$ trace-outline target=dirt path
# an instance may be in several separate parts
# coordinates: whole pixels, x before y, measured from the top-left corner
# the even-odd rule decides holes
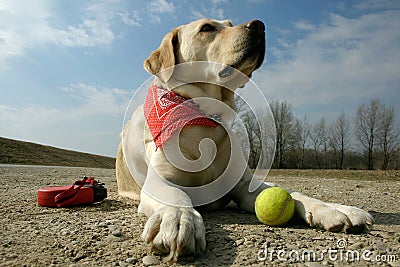
[[[143,266],[143,258],[148,255],[155,255],[157,259],[161,258],[157,252],[152,250],[140,240],[140,236],[145,220],[137,215],[137,203],[120,197],[116,194],[116,184],[114,170],[79,168],[0,166],[1,189],[0,218],[0,266]],[[376,223],[374,230],[368,234],[352,235],[330,233],[308,228],[293,222],[285,227],[268,227],[259,223],[254,215],[244,213],[232,208],[217,212],[204,214],[207,243],[206,253],[198,257],[183,257],[177,265],[208,266],[261,266],[269,264],[287,266],[291,257],[293,266],[341,266],[349,264],[355,266],[400,266],[400,180],[396,178],[382,181],[372,180],[354,180],[311,178],[286,178],[280,177],[269,177],[268,181],[303,192],[311,196],[326,200],[359,206],[375,215]],[[86,207],[64,209],[46,208],[37,205],[37,189],[48,185],[67,185],[85,175],[91,175],[106,183],[109,194],[108,199],[102,203]]]

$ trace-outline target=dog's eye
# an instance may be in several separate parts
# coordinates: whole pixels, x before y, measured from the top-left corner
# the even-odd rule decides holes
[[[216,30],[217,29],[213,26],[209,24],[206,24],[204,25],[200,28],[200,32],[212,32]]]

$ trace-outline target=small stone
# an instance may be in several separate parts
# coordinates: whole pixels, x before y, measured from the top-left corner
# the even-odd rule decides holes
[[[105,222],[100,222],[98,225],[98,227],[107,227],[107,223]]]
[[[236,246],[239,246],[243,244],[244,243],[244,239],[239,239],[235,241]]]
[[[361,242],[358,242],[353,244],[348,247],[350,250],[358,250],[362,249],[365,245],[365,244]]]
[[[295,245],[288,245],[287,248],[288,251],[299,251],[300,250],[299,246]]]
[[[123,236],[122,235],[122,234],[121,230],[117,229],[118,230],[114,230],[110,233],[113,233],[111,234],[117,237]]]
[[[138,261],[136,258],[132,257],[128,258],[125,260],[125,261],[130,264],[136,264]]]
[[[81,260],[82,259],[87,257],[87,256],[84,252],[80,251],[76,254],[76,255],[73,260],[74,261],[76,262]]]
[[[120,266],[125,267],[129,265],[127,262],[123,261],[119,261],[118,266]]]
[[[384,243],[378,243],[374,245],[374,249],[376,250],[385,251],[387,249],[387,245]]]
[[[67,229],[61,229],[60,231],[62,235],[69,235],[70,233],[71,232]]]
[[[111,231],[113,231],[117,229],[117,226],[113,225],[108,225],[108,229]]]
[[[248,247],[253,246],[253,242],[248,240],[249,241],[245,241],[244,244],[244,246]]]
[[[145,256],[142,260],[142,261],[145,266],[149,266],[156,265],[160,264],[160,260],[155,257],[154,255],[149,255]]]
[[[135,254],[135,250],[127,250],[125,253],[130,256],[136,255]]]
[[[363,249],[365,250],[372,251],[375,249],[373,248],[374,247],[368,246]]]
[[[307,262],[306,264],[305,262],[305,266],[310,267],[322,267],[325,265],[315,262]]]

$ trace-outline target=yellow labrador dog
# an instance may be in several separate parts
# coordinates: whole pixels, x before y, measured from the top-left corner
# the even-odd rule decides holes
[[[230,177],[241,175],[233,184],[232,189],[223,196],[208,204],[207,209],[223,208],[229,201],[234,201],[240,209],[254,213],[254,204],[256,196],[264,189],[271,186],[264,182],[255,190],[249,193],[249,187],[252,177],[250,170],[245,166],[243,170],[235,167],[243,165],[243,158],[240,151],[229,136],[229,130],[219,125],[214,125],[206,119],[207,127],[200,124],[183,126],[179,133],[178,150],[184,157],[194,161],[207,154],[200,151],[202,139],[211,139],[217,148],[214,156],[207,168],[196,171],[177,167],[170,162],[166,151],[173,138],[167,140],[163,143],[156,139],[153,131],[148,128],[150,124],[146,104],[135,111],[121,134],[123,140],[119,147],[116,165],[116,172],[119,194],[131,198],[140,200],[139,211],[149,218],[143,229],[142,239],[162,252],[169,253],[165,260],[176,261],[179,255],[185,253],[198,254],[206,248],[205,231],[202,216],[194,207],[194,199],[183,188],[197,187],[210,184],[219,177],[228,167],[230,161],[234,161],[234,168],[225,179],[228,184]],[[171,98],[190,99],[205,97],[219,101],[234,109],[233,92],[217,83],[195,82],[188,84],[183,82],[186,78],[174,69],[181,63],[200,62],[204,61],[220,63],[227,67],[213,67],[207,70],[208,75],[215,76],[217,80],[231,79],[233,68],[242,72],[247,78],[262,64],[265,52],[265,26],[261,21],[255,20],[235,26],[229,21],[220,21],[208,19],[201,19],[174,29],[164,37],[159,48],[152,53],[144,63],[144,68],[155,76],[153,93],[165,95],[171,92]],[[373,217],[368,213],[355,207],[323,202],[306,196],[297,192],[290,192],[295,202],[296,214],[312,227],[317,227],[331,231],[369,230],[373,223]],[[199,110],[207,115],[224,113],[206,103],[198,103]],[[234,87],[242,87],[246,81],[240,80]],[[190,70],[189,75],[196,73]]]

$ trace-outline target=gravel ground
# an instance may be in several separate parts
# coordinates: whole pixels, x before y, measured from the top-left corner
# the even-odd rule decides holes
[[[140,235],[146,219],[137,215],[137,202],[119,197],[116,190],[115,170],[80,168],[10,166],[0,164],[1,193],[0,266],[128,266],[163,265],[160,254],[141,242]],[[323,200],[358,206],[369,211],[374,215],[376,222],[374,230],[367,234],[349,235],[310,229],[298,222],[291,221],[289,225],[282,227],[268,227],[259,223],[254,215],[242,212],[231,207],[223,211],[203,214],[206,230],[207,248],[205,254],[195,257],[182,257],[176,266],[260,266],[264,265],[285,266],[289,265],[296,266],[400,266],[400,213],[399,196],[400,180],[396,178],[383,180],[356,180],[309,178],[300,177],[288,178],[279,176],[267,178],[271,182],[300,191]],[[85,175],[94,176],[105,183],[109,194],[108,198],[100,204],[83,207],[56,209],[37,206],[37,190],[41,187],[53,185],[67,185]]]

